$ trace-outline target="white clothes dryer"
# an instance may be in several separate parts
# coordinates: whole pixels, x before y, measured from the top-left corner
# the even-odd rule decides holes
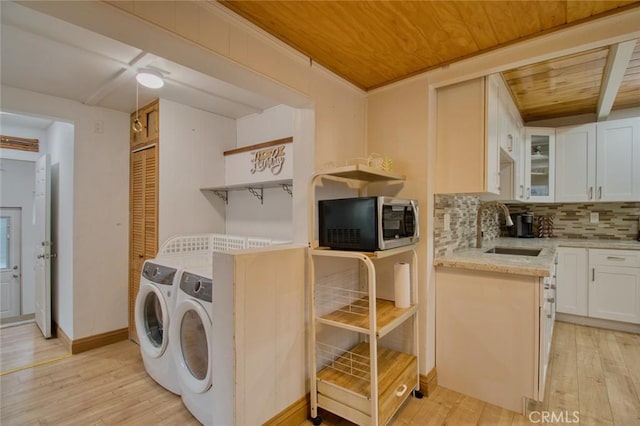
[[[141,274],[139,291],[135,303],[135,322],[140,346],[141,354],[146,371],[156,382],[168,390],[176,394],[180,394],[180,388],[178,382],[178,376],[175,370],[174,352],[170,350],[169,340],[170,322],[175,307],[180,268],[175,263],[168,259],[157,258],[145,261]]]
[[[173,347],[182,399],[185,406],[199,422],[205,425],[213,424],[212,399],[213,390],[211,341],[212,337],[212,266],[199,268],[187,268],[182,272],[177,295],[177,301],[174,319],[170,327],[170,340],[174,342]]]

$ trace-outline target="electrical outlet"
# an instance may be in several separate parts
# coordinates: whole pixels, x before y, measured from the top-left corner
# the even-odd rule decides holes
[[[449,213],[445,213],[444,216],[444,230],[446,231],[450,231],[451,229],[451,218]]]
[[[599,213],[597,212],[591,212],[590,215],[590,223],[599,223]]]

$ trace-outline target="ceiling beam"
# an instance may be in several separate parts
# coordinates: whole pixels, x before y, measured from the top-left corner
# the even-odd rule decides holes
[[[636,40],[630,40],[613,45],[609,48],[609,52],[600,89],[599,97],[597,107],[597,121],[602,121],[607,119],[609,115],[633,53],[636,44]]]
[[[137,73],[138,69],[147,67],[158,58],[156,56],[146,52],[141,52],[126,65],[113,75],[110,79],[87,98],[84,103],[86,105],[96,105],[112,92],[130,80]]]

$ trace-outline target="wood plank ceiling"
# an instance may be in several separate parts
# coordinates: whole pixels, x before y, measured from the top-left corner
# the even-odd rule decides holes
[[[537,0],[533,1],[365,1],[217,0],[223,5],[362,89],[370,90],[419,73],[509,44],[605,15],[640,6],[640,0],[626,1]],[[557,117],[596,112],[601,85],[609,51],[608,46],[590,51],[531,65],[503,73],[525,122]],[[640,42],[638,41],[612,109],[640,107]]]

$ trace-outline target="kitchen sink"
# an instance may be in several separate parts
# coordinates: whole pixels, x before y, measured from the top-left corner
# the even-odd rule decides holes
[[[485,251],[485,253],[500,254],[510,255],[533,256],[538,256],[542,249],[515,248],[507,247],[495,247]]]

